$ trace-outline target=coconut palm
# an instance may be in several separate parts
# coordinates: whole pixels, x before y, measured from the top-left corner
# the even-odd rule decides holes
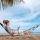
[[[3,8],[8,8],[6,7],[12,6],[18,3],[23,2],[23,0],[1,0]]]

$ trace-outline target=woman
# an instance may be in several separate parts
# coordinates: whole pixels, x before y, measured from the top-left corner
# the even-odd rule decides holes
[[[9,20],[3,20],[3,25],[1,22],[0,24],[6,31],[8,33],[13,36],[14,32],[8,27],[9,25]],[[11,31],[12,31],[12,32],[11,33]]]

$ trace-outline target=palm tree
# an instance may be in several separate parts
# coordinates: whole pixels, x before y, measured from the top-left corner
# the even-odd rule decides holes
[[[9,5],[13,5],[13,0],[1,0],[3,7],[5,4],[5,6]]]
[[[13,3],[15,5],[17,3],[23,2],[23,0],[1,0],[3,8],[7,7],[6,8],[9,6],[13,6]]]

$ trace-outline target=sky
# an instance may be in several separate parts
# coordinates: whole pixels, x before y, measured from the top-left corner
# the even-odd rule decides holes
[[[40,0],[24,0],[24,2],[19,3],[14,6],[10,7],[7,8],[3,10],[1,7],[0,12],[0,22],[2,23],[3,20],[6,19],[10,21],[10,23],[9,27],[13,29],[17,29],[20,25],[20,31],[23,31],[27,29],[32,28],[32,27],[40,24]],[[40,32],[40,26],[33,31],[31,30],[33,32]],[[6,32],[0,25],[0,32],[2,33]]]

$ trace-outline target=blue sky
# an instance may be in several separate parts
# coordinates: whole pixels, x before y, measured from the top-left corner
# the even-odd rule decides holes
[[[3,10],[1,8],[0,13],[0,21],[1,23],[4,19],[8,19],[10,22],[10,23],[9,27],[15,29],[17,29],[20,25],[20,31],[22,31],[29,28],[30,28],[39,24],[40,24],[40,0],[24,0],[24,3],[20,2],[22,3],[17,4],[14,6],[7,8]],[[33,31],[34,32],[40,32],[40,25],[38,28]],[[0,32],[4,32],[2,33],[6,32],[0,25]],[[23,29],[24,30],[22,30],[22,29]]]

